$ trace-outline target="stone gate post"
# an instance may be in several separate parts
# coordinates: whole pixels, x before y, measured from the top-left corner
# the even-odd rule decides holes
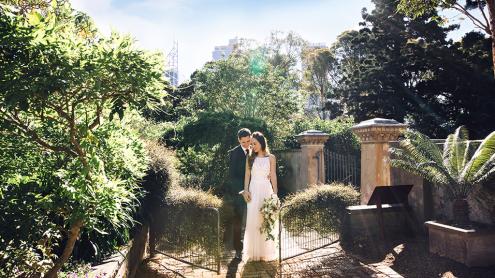
[[[408,125],[400,123],[394,120],[390,119],[374,118],[360,123],[352,127],[353,132],[358,136],[361,142],[361,204],[367,204],[375,187],[379,185],[391,185],[391,169],[389,159],[389,153],[390,141],[396,141],[400,135],[405,131]]]
[[[309,185],[325,183],[324,149],[324,145],[330,136],[323,132],[316,130],[308,130],[297,135],[296,138],[301,146],[301,159],[299,176],[297,174],[297,184],[301,187],[298,189],[304,189]]]

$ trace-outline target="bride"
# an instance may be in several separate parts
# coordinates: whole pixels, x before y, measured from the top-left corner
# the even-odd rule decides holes
[[[259,231],[263,220],[260,209],[265,199],[271,197],[272,194],[277,194],[276,160],[274,155],[270,154],[265,136],[260,132],[253,132],[251,140],[252,150],[246,162],[245,186],[242,194],[247,204],[247,208],[246,225],[244,237],[243,260],[246,261],[250,260],[257,261],[261,260],[266,261],[271,261],[277,259],[276,243],[272,240],[267,240],[266,235]]]

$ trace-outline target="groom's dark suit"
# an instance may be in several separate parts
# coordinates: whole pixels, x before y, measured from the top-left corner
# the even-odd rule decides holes
[[[241,146],[239,144],[238,146],[229,151],[229,181],[227,185],[226,192],[233,207],[234,213],[232,221],[233,229],[233,244],[236,251],[241,253],[242,249],[242,225],[246,204],[242,196],[242,195],[237,194],[244,189],[244,184],[246,161],[246,154]]]

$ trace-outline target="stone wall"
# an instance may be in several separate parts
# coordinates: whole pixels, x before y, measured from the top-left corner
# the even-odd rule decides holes
[[[287,150],[275,151],[274,154],[280,159],[277,159],[283,161],[284,167],[284,175],[279,178],[278,182],[279,186],[289,192],[294,192],[298,191],[303,186],[299,183],[299,179],[298,175],[301,171],[301,149],[295,149],[293,150]]]
[[[495,185],[487,185],[473,194],[468,200],[470,211],[469,217],[471,221],[477,222],[490,225],[495,225]],[[452,210],[452,201],[448,198],[446,190],[442,188],[434,187],[432,189],[434,217],[431,219],[453,219]],[[483,196],[484,197],[480,200],[479,196]]]

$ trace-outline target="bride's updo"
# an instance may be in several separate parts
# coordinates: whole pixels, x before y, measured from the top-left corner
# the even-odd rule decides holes
[[[268,142],[266,138],[261,132],[257,131],[253,133],[252,134],[252,138],[256,139],[260,144],[261,146],[261,150],[267,154],[271,153],[269,151]],[[255,159],[258,154],[253,151],[252,150],[248,158],[249,169],[251,169]]]

